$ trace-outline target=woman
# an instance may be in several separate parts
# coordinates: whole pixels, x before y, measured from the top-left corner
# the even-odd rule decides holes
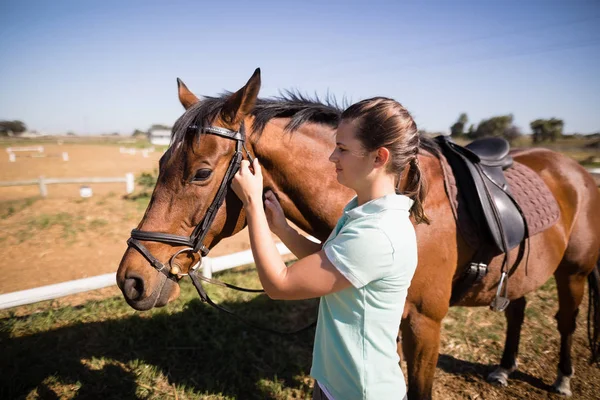
[[[356,197],[349,202],[332,233],[324,244],[316,244],[303,237],[288,225],[275,195],[271,191],[265,194],[264,209],[262,197],[263,185],[260,163],[255,159],[251,169],[248,161],[244,161],[231,186],[244,204],[252,249],[261,283],[269,297],[276,299],[303,299],[320,297],[320,302],[311,373],[316,381],[312,399],[396,399],[405,397],[406,387],[396,351],[396,340],[408,289],[417,264],[416,236],[409,215],[413,216],[416,223],[429,222],[423,210],[425,191],[417,159],[419,140],[416,124],[405,108],[392,99],[378,97],[356,103],[343,112],[336,136],[336,147],[329,159],[335,166],[338,182],[356,191]],[[271,238],[270,228],[300,260],[289,267],[285,266]],[[402,185],[404,194],[395,193]],[[405,178],[399,183],[402,172]]]

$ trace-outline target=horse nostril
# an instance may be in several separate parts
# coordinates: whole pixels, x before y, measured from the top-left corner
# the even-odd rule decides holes
[[[127,298],[131,300],[136,300],[143,296],[144,290],[144,283],[142,279],[138,278],[127,278],[124,284],[124,293]]]

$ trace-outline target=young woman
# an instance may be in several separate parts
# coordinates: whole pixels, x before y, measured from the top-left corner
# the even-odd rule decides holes
[[[356,197],[349,202],[332,233],[324,244],[316,244],[303,237],[287,224],[280,205],[272,192],[266,192],[263,209],[263,183],[260,163],[255,159],[251,171],[249,161],[244,161],[232,184],[233,189],[242,201],[245,207],[251,245],[261,283],[269,297],[276,299],[303,299],[320,297],[320,302],[311,373],[316,381],[312,399],[397,399],[406,396],[406,386],[399,364],[396,341],[408,289],[417,264],[417,251],[415,231],[409,217],[413,216],[416,223],[429,222],[423,210],[425,191],[417,159],[419,140],[416,124],[405,108],[392,99],[378,97],[356,103],[344,111],[336,135],[336,147],[329,159],[335,166],[338,182],[356,191]],[[300,260],[286,268],[271,239],[271,229]],[[402,173],[404,185],[399,184]],[[397,194],[401,185],[403,194]]]

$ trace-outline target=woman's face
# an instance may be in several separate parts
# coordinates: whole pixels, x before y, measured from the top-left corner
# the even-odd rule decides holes
[[[336,147],[328,159],[335,164],[338,183],[355,190],[360,187],[366,180],[373,167],[372,154],[368,153],[363,147],[361,143],[355,136],[356,128],[356,121],[344,121],[343,119],[338,127],[336,134]]]

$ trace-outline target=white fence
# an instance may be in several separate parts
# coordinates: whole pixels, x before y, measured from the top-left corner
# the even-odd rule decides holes
[[[0,295],[0,309],[4,309],[62,297],[69,295],[111,286],[116,284],[115,279],[115,273],[110,273],[88,278],[87,278],[21,291]],[[213,273],[252,263],[254,262],[251,250],[247,250],[240,252],[215,258],[207,257],[203,258],[201,267],[202,275],[211,278]],[[276,246],[281,255],[285,255],[290,254],[289,249],[282,243],[277,243]],[[600,168],[587,169],[595,177],[600,177]],[[309,236],[309,239],[318,242],[315,238]],[[0,182],[0,186],[3,186],[3,182]],[[70,183],[79,183],[77,182],[67,182]]]
[[[122,154],[126,154],[135,155],[139,153],[140,154],[145,158],[149,157],[149,153],[151,153],[155,151],[155,147],[145,148],[144,148],[122,147],[120,147],[118,151]]]
[[[115,272],[87,278],[20,291],[0,295],[0,309],[4,309],[58,298],[82,292],[98,289],[115,285]],[[207,277],[211,277],[213,272],[217,272],[243,265],[249,264],[254,262],[251,250],[241,252],[215,258],[207,257],[203,258],[201,267],[202,275]],[[289,250],[283,243],[277,243],[276,246],[281,255],[291,254]]]
[[[10,147],[6,148],[7,153],[22,152],[34,152],[43,153],[44,151],[44,147],[42,146],[31,146],[27,147]]]
[[[18,158],[26,157],[29,158],[62,158],[63,161],[69,161],[69,157],[68,152],[54,153],[45,153],[41,152],[43,153],[35,153],[30,155],[20,156]],[[17,156],[15,153],[11,152],[9,154],[8,152],[9,162],[16,162],[17,160]]]
[[[120,183],[122,182],[126,184],[126,190],[128,194],[133,193],[135,186],[135,182],[133,173],[128,173],[123,177],[95,177],[73,178],[47,178],[41,175],[38,179],[17,181],[0,181],[0,187],[23,186],[38,185],[41,197],[46,197],[48,193],[47,185],[54,184],[73,184],[82,183],[86,184],[97,183]]]
[[[33,154],[21,155],[20,154],[19,158],[23,157],[32,158],[43,158],[60,157],[64,161],[69,161],[69,156],[67,152],[53,153],[45,153],[43,146],[32,146],[28,147],[9,147],[5,149],[8,154],[9,162],[17,162],[17,153],[22,152],[27,152]]]

